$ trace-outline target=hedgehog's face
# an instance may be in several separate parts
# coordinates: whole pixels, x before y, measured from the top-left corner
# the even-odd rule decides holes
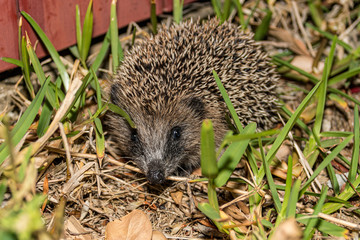
[[[114,130],[119,130],[114,135],[119,144],[118,146],[124,156],[132,159],[145,174],[150,183],[155,184],[162,184],[168,176],[176,174],[190,174],[194,167],[199,167],[199,159],[200,129],[202,120],[206,118],[206,112],[202,100],[195,98],[191,98],[176,103],[172,102],[170,107],[167,103],[151,112],[144,106],[140,109],[136,106],[132,107],[130,102],[128,106],[120,106],[125,109],[132,119],[136,126],[136,129],[132,129],[123,119],[117,117],[116,121],[111,123]],[[119,105],[116,99],[112,99],[114,103]]]

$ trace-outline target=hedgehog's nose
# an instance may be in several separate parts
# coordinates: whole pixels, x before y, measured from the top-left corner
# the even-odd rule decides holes
[[[164,172],[160,169],[156,167],[150,167],[147,173],[147,177],[148,181],[152,184],[161,184],[165,182],[165,176]]]

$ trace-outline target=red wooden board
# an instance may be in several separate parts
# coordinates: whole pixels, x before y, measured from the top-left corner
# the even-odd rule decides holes
[[[80,8],[81,18],[84,18],[89,0],[0,0],[0,28],[2,35],[0,39],[0,57],[5,57],[18,58],[18,20],[21,15],[19,11],[24,11],[31,15],[44,31],[57,50],[62,50],[76,43],[75,20],[75,6],[78,4]],[[117,5],[118,23],[120,28],[127,25],[132,21],[141,21],[150,18],[150,0],[118,0]],[[110,8],[111,0],[93,1],[94,24],[93,37],[104,34],[108,30],[110,19]],[[172,0],[157,0],[157,14],[161,14],[164,10],[169,12],[172,8]],[[33,45],[37,39],[36,35],[33,31],[28,23],[23,18],[23,35],[26,31]],[[38,57],[43,57],[47,55],[45,48],[39,43],[36,50]],[[0,72],[16,67],[14,65],[8,64],[4,61],[0,61]],[[190,2],[195,0],[187,0],[184,2]]]

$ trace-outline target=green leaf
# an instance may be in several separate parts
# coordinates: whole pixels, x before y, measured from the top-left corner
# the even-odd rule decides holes
[[[241,5],[240,1],[236,0],[233,0],[233,2],[235,5],[236,6],[239,19],[241,27],[241,29],[243,29],[244,31],[245,27],[245,22],[244,15],[242,9],[242,3]]]
[[[95,61],[93,62],[91,66],[95,72],[96,72],[105,58],[105,57],[110,46],[110,27],[106,34],[102,43],[101,49],[100,50],[96,57]]]
[[[45,101],[45,102],[42,109],[39,120],[37,129],[37,133],[38,137],[39,137],[43,136],[47,129],[50,123],[53,108],[51,106],[48,102],[49,101]]]
[[[82,34],[81,40],[82,40],[81,44],[81,48],[79,48],[80,58],[82,62],[84,67],[86,68],[86,61],[89,51],[91,43],[93,27],[93,21],[92,0],[90,0],[87,10],[84,20],[82,31],[83,31]]]
[[[156,6],[156,0],[150,0],[151,6],[150,18],[152,27],[152,31],[155,36],[157,33],[157,23]]]
[[[330,40],[335,40],[333,39],[337,36],[324,31],[317,27],[316,27],[309,23],[305,23],[305,26],[310,28],[318,32]],[[344,42],[340,40],[338,40],[338,44],[343,47],[344,47],[345,50],[350,53],[352,52],[352,47]]]
[[[45,74],[41,66],[39,59],[38,59],[34,50],[29,41],[27,44],[27,51],[29,55],[29,57],[31,61],[35,72],[41,85],[44,84],[45,80],[46,79]],[[52,108],[57,109],[59,108],[56,103],[55,95],[52,89],[51,88],[47,88],[46,95],[47,100],[48,100],[52,107]]]
[[[184,0],[173,0],[173,16],[174,22],[178,24],[182,21],[183,15],[183,8]]]
[[[266,11],[266,15],[259,26],[258,27],[255,32],[254,39],[254,40],[259,41],[265,39],[266,36],[268,32],[270,25],[270,24],[272,17],[272,13],[268,8]]]
[[[306,226],[306,227],[303,233],[304,238],[302,239],[311,239],[313,235],[315,229],[314,228],[318,225],[319,219],[317,215],[319,214],[323,205],[325,201],[328,189],[329,188],[325,185],[322,190],[321,195],[314,209],[313,216],[313,218],[310,218],[307,223]]]
[[[30,15],[23,11],[21,11],[21,13],[26,19],[30,24],[38,35],[44,44],[53,60],[59,71],[59,73],[62,79],[66,92],[67,92],[69,87],[70,81],[69,75],[67,73],[65,67],[61,61],[58,53],[46,35],[40,27],[36,22]]]
[[[50,79],[50,77],[48,77],[42,86],[34,99],[21,117],[12,130],[10,134],[12,141],[14,145],[17,145],[23,137],[33,122],[37,114],[45,95]],[[0,164],[2,164],[8,155],[9,153],[8,146],[5,142],[0,145]]]
[[[210,179],[215,179],[218,173],[218,168],[216,158],[215,147],[215,143],[213,127],[211,120],[207,119],[205,119],[202,124],[201,133],[201,142],[200,146],[201,150],[201,165],[202,175]]]
[[[359,112],[358,105],[355,105],[354,110],[354,137],[353,150],[350,168],[348,177],[348,181],[352,184],[355,180],[357,171],[359,168],[359,162],[360,138],[359,118]]]
[[[341,81],[355,76],[360,73],[360,67],[359,67],[352,69],[336,76],[330,79],[329,80],[328,84],[331,85],[332,85]]]
[[[316,228],[320,231],[326,234],[331,235],[335,237],[342,237],[346,239],[348,239],[348,237],[349,231],[346,229],[329,222],[322,219],[318,219],[317,225]],[[297,214],[296,216],[296,220],[301,223],[306,225],[308,222],[308,217],[307,215]]]
[[[348,136],[350,137],[345,138],[345,140],[334,149],[320,164],[315,170],[311,176],[303,186],[299,195],[301,197],[314,179],[318,176],[321,171],[339,154],[341,150],[345,148],[346,146],[350,141],[353,137],[353,135]]]
[[[259,138],[259,146],[261,153],[262,160],[263,162],[266,175],[268,184],[270,189],[271,193],[277,213],[280,213],[281,209],[281,203],[273,178],[271,173],[270,168],[268,165],[268,163],[265,158],[265,155],[264,150],[262,144],[261,138]]]
[[[283,128],[276,139],[266,156],[266,162],[267,160],[269,164],[275,156],[276,153],[292,128],[293,127],[300,116],[300,115],[307,105],[319,87],[321,83],[320,81],[318,84],[314,86],[312,90],[309,93],[304,99],[292,115]],[[264,170],[263,165],[259,171],[259,174],[258,179],[262,179],[264,175]]]
[[[323,72],[322,78],[321,85],[319,88],[317,96],[317,108],[315,121],[313,129],[313,132],[315,136],[315,138],[319,138],[319,135],[321,131],[321,126],[323,121],[323,117],[326,100],[327,86],[327,84],[334,57],[335,49],[337,41],[337,37],[335,37],[331,46],[329,56],[326,60]]]
[[[232,118],[239,133],[240,131],[240,134],[243,130],[242,125],[240,121],[233,105],[231,102],[230,98],[225,89],[222,83],[215,70],[213,70],[213,75],[214,77],[220,92],[228,108]]]
[[[111,50],[113,66],[113,70],[114,74],[116,72],[119,65],[118,48],[119,47],[118,30],[117,20],[116,7],[117,0],[112,0],[111,6],[110,21],[110,28]]]
[[[221,25],[225,20],[223,14],[221,10],[221,4],[219,0],[211,0],[212,5],[215,13],[220,22]]]
[[[288,158],[287,174],[285,188],[285,192],[282,206],[278,216],[276,220],[275,227],[276,227],[281,223],[284,218],[285,220],[287,207],[289,204],[289,203],[292,187],[292,179],[293,163],[293,159],[291,155]]]
[[[2,206],[3,201],[4,197],[7,187],[7,181],[8,180],[4,179],[0,182],[0,205]]]
[[[5,62],[16,65],[16,66],[21,67],[23,66],[22,62],[20,60],[12,58],[6,57],[1,57],[0,59]]]
[[[82,32],[81,28],[80,11],[79,7],[76,3],[76,31],[77,47],[78,51],[81,51],[79,50],[83,48],[81,46],[82,42]]]
[[[95,118],[94,121],[96,128],[95,126],[96,132],[95,130],[96,136],[96,151],[98,159],[101,160],[104,158],[105,154],[105,139],[103,131],[102,124],[99,118]]]
[[[246,139],[241,141],[232,143],[226,150],[219,160],[218,163],[218,167],[219,171],[218,175],[215,179],[215,185],[216,187],[220,187],[224,185],[226,183],[233,172],[248,146],[250,139]],[[256,124],[254,123],[249,123],[245,128],[243,132],[245,134],[254,133],[256,129]]]
[[[21,50],[22,69],[23,74],[25,83],[28,90],[32,99],[34,99],[35,95],[34,89],[30,78],[30,64],[29,55],[27,51],[27,47],[24,35],[21,39],[21,47],[20,52]]]
[[[288,204],[286,207],[286,216],[287,218],[291,218],[291,217],[295,218],[296,210],[296,206],[298,199],[301,182],[299,179],[296,179],[294,184],[292,187],[289,199]]]
[[[123,110],[119,107],[118,106],[111,103],[108,103],[108,106],[111,111],[121,116],[122,117],[129,123],[130,127],[135,129],[136,127],[135,125],[128,114]]]

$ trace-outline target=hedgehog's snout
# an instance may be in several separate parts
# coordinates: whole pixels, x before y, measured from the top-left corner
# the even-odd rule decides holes
[[[146,176],[148,180],[151,184],[161,184],[165,182],[165,172],[163,168],[159,162],[161,161],[159,160],[154,160],[150,162],[148,166],[148,170],[146,174]]]

